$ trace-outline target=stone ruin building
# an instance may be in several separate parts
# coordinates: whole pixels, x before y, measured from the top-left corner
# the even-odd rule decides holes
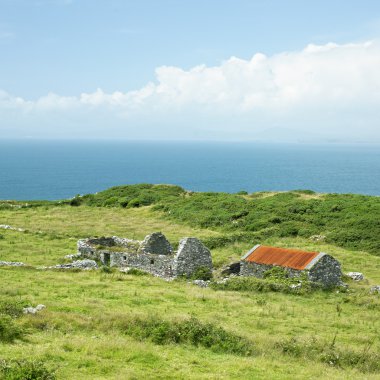
[[[83,239],[78,241],[78,253],[81,257],[100,261],[105,266],[124,268],[136,268],[164,278],[171,278],[179,276],[185,276],[189,277],[202,267],[212,271],[212,261],[210,252],[198,238],[187,237],[180,240],[178,250],[174,252],[172,247],[164,235],[160,232],[156,232],[145,237],[143,241],[133,240],[114,236],[110,237],[92,238]]]
[[[298,277],[305,272],[310,282],[319,283],[326,287],[331,286],[335,286],[341,284],[341,267],[339,262],[331,256],[322,252],[310,252],[299,250],[256,245],[246,254],[242,258],[240,262],[240,276],[254,276],[259,278],[263,277],[266,271],[276,266],[284,268],[290,277]]]

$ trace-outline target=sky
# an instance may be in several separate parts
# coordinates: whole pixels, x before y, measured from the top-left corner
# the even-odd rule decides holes
[[[246,140],[287,142],[380,143],[380,1],[372,0],[161,0],[0,0],[0,138],[106,139],[193,140]]]

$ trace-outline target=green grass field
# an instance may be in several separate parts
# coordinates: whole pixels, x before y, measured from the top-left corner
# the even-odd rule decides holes
[[[22,261],[33,266],[52,265],[62,261],[64,255],[76,252],[76,240],[89,236],[116,235],[139,239],[154,231],[162,231],[174,245],[184,236],[195,236],[213,244],[212,255],[216,268],[238,259],[254,244],[260,243],[328,252],[341,261],[344,271],[361,271],[367,279],[359,283],[350,283],[350,292],[320,290],[302,295],[254,291],[225,291],[199,288],[183,280],[168,282],[154,277],[92,271],[74,272],[1,267],[0,317],[2,304],[19,302],[33,305],[44,304],[47,308],[38,314],[12,318],[12,322],[23,334],[13,341],[1,341],[2,327],[0,322],[0,359],[8,363],[12,359],[40,361],[60,379],[336,379],[380,379],[380,296],[369,294],[370,285],[380,284],[380,258],[377,246],[380,235],[369,238],[354,239],[353,231],[360,231],[360,220],[374,220],[372,234],[378,233],[378,197],[299,194],[218,195],[206,208],[207,200],[214,195],[188,194],[176,189],[157,194],[149,188],[148,197],[134,188],[129,200],[119,200],[126,195],[124,190],[80,199],[77,204],[49,202],[19,208],[0,203],[0,223],[25,229],[25,231],[0,230],[0,261]],[[232,337],[249,343],[253,350],[249,354],[228,352],[199,342],[200,338],[175,342],[156,340],[167,332],[154,330],[154,335],[142,334],[135,321],[165,321],[167,326],[179,326],[192,317],[211,328],[210,334],[219,335],[221,328]],[[302,225],[313,233],[326,234],[326,242],[312,242],[302,229]],[[313,207],[299,208],[308,202],[312,202]],[[290,207],[289,218],[284,210]],[[350,234],[344,235],[344,225]],[[318,223],[313,222],[314,211]]]

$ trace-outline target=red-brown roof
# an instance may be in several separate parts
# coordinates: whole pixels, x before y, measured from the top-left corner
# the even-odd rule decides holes
[[[289,249],[266,246],[261,245],[257,247],[254,247],[252,251],[245,256],[244,260],[261,264],[281,266],[300,270],[305,269],[310,262],[320,254],[317,252],[310,252],[294,249]]]

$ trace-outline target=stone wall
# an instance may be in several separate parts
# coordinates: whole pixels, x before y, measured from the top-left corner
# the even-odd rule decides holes
[[[163,234],[159,232],[157,232],[146,236],[141,243],[139,248],[139,252],[144,253],[148,253],[160,255],[169,255],[173,253],[173,249],[169,242]]]
[[[175,277],[183,275],[190,276],[200,267],[205,267],[212,270],[212,261],[210,252],[197,238],[185,238],[180,241],[178,250],[174,255],[171,246],[165,237],[160,233],[154,233],[146,237],[142,242],[118,237],[82,239],[78,241],[78,251],[82,257],[100,261],[104,265],[114,267],[130,267],[135,268],[163,277]]]
[[[329,255],[323,255],[310,269],[300,270],[289,268],[284,268],[290,277],[299,277],[303,273],[307,274],[309,281],[319,283],[326,287],[339,285],[341,282],[341,268],[339,262]],[[274,266],[245,261],[242,259],[240,267],[240,276],[253,276],[259,278],[263,278],[266,271],[270,270]]]
[[[341,267],[339,262],[329,255],[324,255],[309,271],[309,277],[310,281],[315,282],[321,283],[325,286],[335,286],[341,284]]]
[[[173,269],[173,257],[166,255],[157,255],[142,253],[137,254],[124,252],[109,252],[110,258],[109,265],[112,267],[130,267],[139,269],[150,273],[156,275],[163,277],[173,277],[174,274]],[[107,252],[103,252],[103,256],[104,254]]]
[[[263,278],[265,272],[273,268],[274,266],[245,261],[243,260],[240,265],[240,275],[243,276],[253,276],[259,278]],[[301,275],[304,271],[290,268],[284,268],[290,277],[294,278],[295,277],[300,277]]]
[[[195,272],[199,268],[203,267],[212,270],[213,267],[212,264],[211,254],[207,247],[204,246],[202,242],[195,238],[185,238],[180,241],[177,253],[174,259],[174,271],[178,277],[179,276],[184,275],[189,276]]]

